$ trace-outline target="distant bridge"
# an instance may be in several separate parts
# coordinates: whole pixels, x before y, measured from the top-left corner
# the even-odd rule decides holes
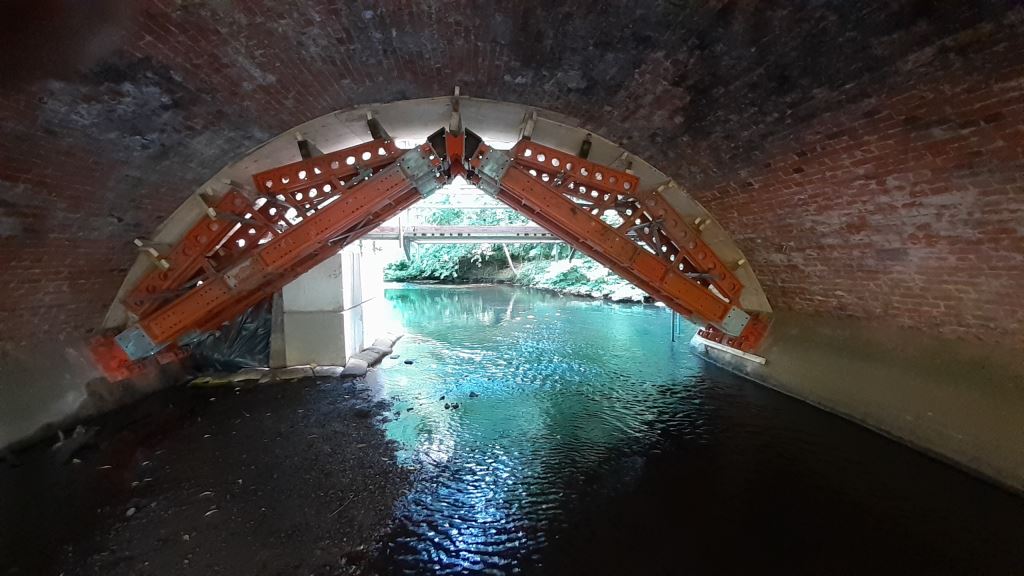
[[[362,238],[370,240],[397,240],[406,243],[449,243],[546,243],[561,242],[561,240],[540,226],[447,226],[414,225],[410,226],[380,226]]]

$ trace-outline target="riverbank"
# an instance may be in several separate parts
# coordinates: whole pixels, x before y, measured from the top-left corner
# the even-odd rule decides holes
[[[373,397],[361,380],[334,378],[314,378],[243,388],[170,388],[82,425],[87,439],[78,449],[70,440],[54,451],[47,443],[19,453],[0,466],[0,519],[8,528],[0,539],[0,574],[168,574],[190,571],[201,574],[362,574],[379,534],[390,524],[395,502],[408,487],[408,473],[395,462],[395,447],[378,424],[390,410],[388,404]]]
[[[527,260],[511,266],[506,263],[485,262],[478,265],[460,265],[456,275],[436,275],[429,268],[404,261],[389,266],[385,272],[385,280],[394,282],[461,284],[508,284],[545,290],[567,295],[600,299],[616,302],[651,302],[650,296],[591,259],[586,257],[576,256],[576,258]]]

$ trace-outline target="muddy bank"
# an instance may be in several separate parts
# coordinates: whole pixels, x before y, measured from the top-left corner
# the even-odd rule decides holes
[[[391,521],[394,503],[406,489],[409,475],[395,463],[395,448],[375,421],[389,409],[353,381],[336,378],[308,378],[296,381],[243,388],[170,388],[85,424],[99,428],[79,451],[50,450],[50,441],[8,458],[0,467],[0,574],[173,574],[188,571],[199,574],[330,574],[361,573],[377,537]]]
[[[563,296],[593,300],[601,300],[614,303],[658,304],[656,300],[644,294],[632,290],[620,293],[612,292],[592,291],[584,287],[574,287],[562,288],[539,284],[526,284],[500,279],[474,278],[470,280],[447,280],[443,281],[431,280],[410,280],[390,283],[396,286],[406,285],[442,288],[446,287],[473,288],[494,286],[527,289]]]

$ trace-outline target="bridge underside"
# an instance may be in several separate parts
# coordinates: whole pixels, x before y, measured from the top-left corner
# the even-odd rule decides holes
[[[509,243],[540,243],[561,242],[563,241],[540,226],[430,226],[417,225],[404,227],[396,226],[380,226],[363,237],[369,240],[403,240],[415,243]]]
[[[519,210],[553,237],[573,245],[704,327],[695,352],[753,379],[847,417],[1014,488],[1024,490],[1024,463],[1019,448],[1024,439],[1017,415],[1024,414],[1024,396],[1005,385],[1024,376],[1020,356],[931,337],[921,331],[888,327],[875,322],[823,318],[786,309],[773,312],[748,261],[712,215],[662,172],[613,143],[576,127],[572,119],[526,106],[469,98],[435,98],[370,106],[320,117],[268,142],[215,175],[147,240],[137,240],[140,252],[103,324],[113,334],[95,341],[90,352],[110,379],[132,378],[117,388],[128,389],[153,375],[162,362],[185,354],[191,339],[212,330],[358,238],[395,232],[374,228],[460,174],[494,198],[494,203]],[[736,350],[751,352],[767,362],[752,362]]]

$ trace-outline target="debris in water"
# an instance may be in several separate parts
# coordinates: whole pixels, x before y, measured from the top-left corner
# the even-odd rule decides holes
[[[329,517],[333,517],[334,516],[343,509],[355,498],[356,494],[351,495],[348,500],[337,509],[329,515]]]
[[[13,467],[17,467],[20,466],[20,461],[13,452],[4,450],[0,452],[0,461],[6,460],[9,465]]]
[[[408,412],[412,411],[415,408],[413,407],[409,407],[405,410]]]
[[[75,454],[84,447],[90,444],[94,444],[94,437],[99,427],[86,427],[79,425],[74,430],[70,437],[65,437],[64,432],[58,429],[58,442],[51,447],[51,450],[57,454],[57,460],[62,463],[70,461]]]
[[[346,551],[341,554],[341,565],[356,564],[366,559],[366,546],[362,546]]]

